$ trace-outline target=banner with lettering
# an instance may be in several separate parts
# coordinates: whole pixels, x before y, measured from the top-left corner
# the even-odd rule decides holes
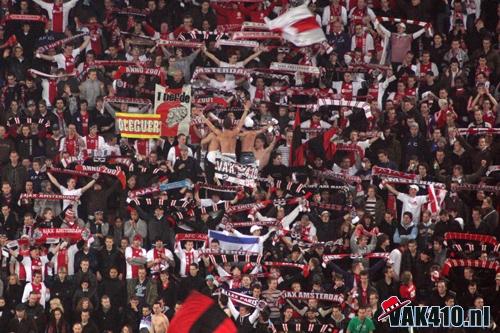
[[[215,169],[215,177],[221,180],[247,187],[256,187],[256,180],[258,177],[258,168],[241,164],[235,162],[219,159],[217,159]]]
[[[154,106],[155,114],[160,115],[162,124],[161,133],[162,136],[176,136],[179,134],[189,135],[189,128],[191,120],[191,85],[185,85],[181,88],[177,89],[170,89],[157,84],[155,87]]]
[[[131,138],[147,139],[154,138],[159,138],[161,134],[161,126],[162,128],[161,116],[157,114],[142,114],[120,113],[116,113],[116,125],[122,137]]]

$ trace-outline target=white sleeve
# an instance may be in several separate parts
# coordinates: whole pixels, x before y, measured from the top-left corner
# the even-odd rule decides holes
[[[173,147],[172,146],[169,150],[167,157],[167,160],[171,162],[172,163],[172,167],[175,162],[175,148]]]
[[[341,13],[341,17],[343,25],[346,26],[348,23],[347,11],[345,7],[342,6]]]
[[[72,52],[72,56],[75,57],[77,57],[80,53],[80,51],[81,53],[80,48],[75,48]]]
[[[374,50],[374,42],[373,37],[369,34],[368,33],[366,40],[366,47],[367,51],[371,51]]]
[[[399,192],[397,196],[397,199],[403,202],[407,201],[408,195],[403,193]]]
[[[127,247],[125,251],[125,258],[126,260],[131,258],[133,257],[132,255],[132,251],[130,247]]]
[[[475,1],[476,11],[476,16],[475,14],[476,19],[480,17],[481,11],[481,0],[473,0]]]
[[[420,195],[422,196],[417,196],[417,201],[418,199],[419,204],[423,204],[427,202],[428,202],[428,196],[426,195]]]
[[[354,81],[353,83],[352,81],[353,89],[353,96],[357,96],[358,90],[361,89],[362,85],[361,82]]]
[[[375,29],[379,28],[379,29],[383,34],[384,36],[389,37],[391,36],[391,32],[387,29],[382,24],[377,21],[376,21],[375,25]]]
[[[30,292],[32,291],[32,287],[31,283],[29,283],[25,285],[22,297],[22,303],[26,302],[28,300]]]
[[[330,18],[330,7],[328,6],[327,5],[324,9],[322,19],[322,25],[324,26],[328,26]]]
[[[425,32],[425,28],[423,28],[419,30],[411,35],[413,39],[417,39],[418,38]]]
[[[255,215],[258,220],[261,221],[270,221],[274,220],[273,218],[264,216],[259,212],[258,211]]]
[[[283,218],[281,222],[282,226],[286,229],[289,229],[290,226],[295,220],[298,215],[300,211],[300,205],[298,205],[295,209]]]
[[[78,0],[71,0],[63,4],[64,8],[65,9],[71,9],[77,4]]]
[[[65,59],[63,55],[64,54],[59,53],[53,56],[53,62],[56,62],[60,67],[60,64],[64,64],[65,63]]]
[[[377,17],[376,16],[374,12],[371,8],[367,8],[367,13],[371,20],[373,20]]]
[[[355,37],[354,34],[351,38],[351,51],[354,51],[356,47]]]
[[[185,256],[185,253],[182,248],[181,245],[180,241],[179,240],[176,244],[174,251],[177,256],[180,260],[184,260]]]
[[[431,69],[434,75],[435,76],[439,76],[439,71],[437,65],[434,63],[431,64]]]
[[[218,273],[220,277],[224,277],[229,276],[231,275],[223,269],[223,268],[218,265],[216,267]]]
[[[105,147],[106,143],[103,137],[101,136],[99,136],[98,139],[98,144],[101,149],[104,147]]]
[[[173,261],[174,259],[173,253],[169,250],[167,248],[166,255],[166,256],[168,259]]]
[[[62,138],[60,143],[59,152],[64,152],[65,142],[66,138]]]
[[[324,128],[331,128],[331,124],[329,124],[329,123],[322,120],[320,122],[321,127]]]
[[[44,1],[40,0],[33,0],[34,2],[42,8],[46,10],[49,14],[49,16],[52,16],[52,11],[53,5],[52,3],[48,3]]]
[[[305,121],[300,124],[300,128],[309,128],[310,126],[311,121],[309,120],[307,120]]]
[[[153,261],[154,261],[154,250],[152,249],[148,251],[146,255],[146,258],[148,262]]]
[[[332,84],[332,88],[336,90],[338,95],[339,94],[341,93],[342,86],[342,82],[340,81],[333,81]]]

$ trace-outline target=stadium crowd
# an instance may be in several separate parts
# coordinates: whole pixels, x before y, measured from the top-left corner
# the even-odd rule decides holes
[[[392,297],[422,305],[459,305],[468,310],[491,306],[491,325],[483,328],[412,328],[413,332],[495,332],[500,319],[499,215],[497,195],[500,191],[499,98],[500,56],[498,52],[500,3],[480,0],[317,0],[306,4],[314,19],[295,26],[294,34],[305,32],[301,45],[278,37],[264,27],[265,18],[272,19],[301,4],[287,1],[163,0],[0,0],[0,331],[11,333],[98,333],[167,332],[170,323],[193,290],[208,296],[233,321],[239,332],[315,332],[360,333],[405,331],[377,318],[385,313],[382,302]],[[178,90],[190,86],[189,127],[159,138],[132,138],[120,131],[116,117],[122,113],[154,114],[156,85]],[[319,43],[307,44],[308,30],[319,24],[327,39]],[[185,332],[205,332],[200,318]],[[203,320],[218,317],[210,311]]]

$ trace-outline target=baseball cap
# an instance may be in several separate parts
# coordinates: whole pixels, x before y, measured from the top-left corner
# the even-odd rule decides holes
[[[418,191],[419,189],[419,187],[417,185],[413,184],[409,186],[411,188],[409,189],[414,189]]]
[[[257,225],[253,225],[250,229],[250,233],[252,233],[258,230],[261,230],[262,228],[262,227]]]
[[[210,274],[206,276],[205,279],[206,280],[213,280],[211,281],[215,280],[214,276]]]

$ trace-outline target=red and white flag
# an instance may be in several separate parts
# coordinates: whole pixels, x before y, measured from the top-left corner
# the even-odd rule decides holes
[[[445,198],[447,191],[443,189],[433,187],[435,186],[433,185],[428,185],[428,196],[429,200],[428,205],[428,209],[431,211],[432,215],[436,215],[440,212],[441,208],[441,204],[442,204]]]
[[[308,9],[307,3],[296,7],[291,7],[288,11],[272,20],[265,19],[267,25],[271,31],[282,33],[283,38],[300,47],[320,43],[326,40],[324,33],[317,21],[313,13]]]

